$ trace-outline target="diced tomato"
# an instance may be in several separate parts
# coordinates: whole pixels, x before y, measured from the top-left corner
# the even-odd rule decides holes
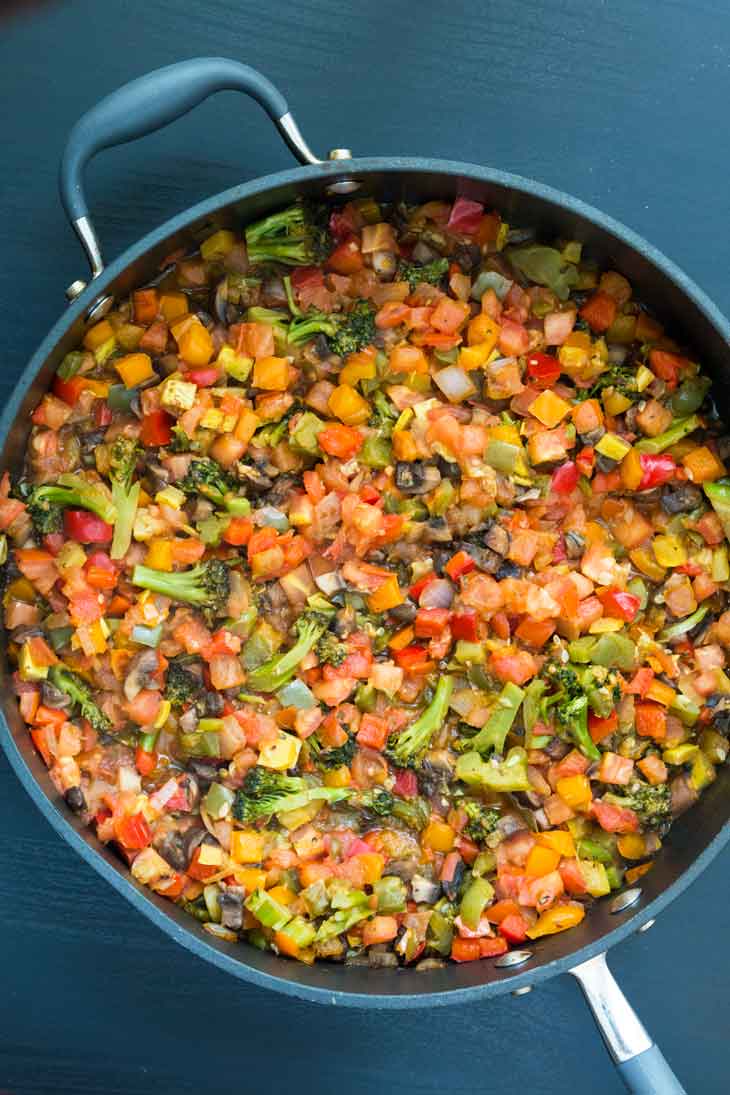
[[[60,376],[56,375],[53,382],[52,389],[53,393],[60,399],[72,407],[77,404],[80,395],[87,385],[85,378],[81,376],[74,376],[67,380],[62,379]]]
[[[200,859],[201,849],[198,845],[193,854],[190,864],[187,869],[187,874],[192,878],[204,883],[211,876],[220,872],[220,867],[215,865],[204,865],[199,862]]]
[[[169,444],[171,437],[172,417],[162,410],[157,410],[143,416],[141,425],[140,440],[145,447],[159,447]]]
[[[333,210],[329,219],[329,231],[336,241],[341,241],[347,239],[354,233],[358,226],[357,214],[352,206],[349,203],[339,210]]]
[[[395,781],[393,788],[393,793],[401,797],[410,799],[416,796],[418,792],[418,785],[415,773],[409,769],[397,769]]]
[[[519,914],[512,914],[505,917],[499,924],[499,932],[509,943],[515,944],[524,942],[527,938],[527,930],[529,926],[528,922]]]
[[[383,718],[369,713],[363,713],[356,739],[359,745],[379,750],[383,749],[388,740],[389,732],[387,721]]]
[[[250,541],[254,528],[252,521],[248,518],[242,517],[233,517],[222,536],[223,541],[234,546],[244,546]]]
[[[590,478],[593,472],[595,465],[595,449],[591,446],[583,447],[574,459],[580,475]]]
[[[666,737],[667,729],[667,717],[665,708],[659,704],[649,701],[643,701],[635,704],[635,722],[637,734],[642,737],[650,737],[656,740],[662,740]]]
[[[500,350],[505,356],[518,357],[526,353],[529,348],[530,337],[526,327],[521,323],[503,316],[501,322],[498,344]]]
[[[356,273],[364,267],[364,260],[360,248],[360,243],[354,235],[346,239],[336,247],[327,260],[326,265],[328,269],[342,275],[348,275]]]
[[[138,746],[135,755],[135,763],[137,770],[141,776],[145,777],[151,774],[157,766],[157,754],[153,751],[146,751],[140,746]]]
[[[452,207],[447,224],[447,228],[456,233],[464,235],[473,235],[480,228],[484,212],[483,204],[459,196]]]
[[[654,679],[654,671],[648,667],[642,667],[636,673],[625,689],[627,693],[639,695],[643,697],[645,696]]]
[[[591,804],[591,810],[599,824],[605,831],[622,833],[635,832],[639,830],[639,821],[635,812],[628,808],[620,807],[594,799]]]
[[[431,326],[438,332],[449,335],[454,335],[470,316],[470,309],[468,304],[462,301],[456,301],[448,297],[443,297],[437,304],[431,317]]]
[[[428,672],[433,667],[434,663],[430,658],[427,648],[419,645],[411,645],[395,652],[395,660],[398,666],[410,673],[421,673]]]
[[[109,542],[113,535],[113,526],[103,521],[100,517],[86,510],[65,509],[64,514],[64,530],[67,537],[80,543],[102,543]]]
[[[677,386],[680,373],[686,369],[689,364],[688,360],[676,354],[652,348],[649,355],[649,366],[652,372],[666,383],[671,390]]]
[[[593,294],[580,309],[580,315],[594,331],[603,332],[609,328],[616,318],[617,304],[613,297],[607,293],[600,291]]]
[[[95,426],[100,428],[108,426],[112,420],[112,412],[108,404],[101,400],[96,400],[94,406],[94,422]]]
[[[375,316],[375,323],[378,328],[383,329],[389,329],[394,328],[409,322],[411,310],[410,307],[401,302],[395,301],[386,301],[378,311]],[[416,352],[415,348],[406,346],[404,348],[409,356],[413,356]]]
[[[578,860],[574,858],[563,858],[558,869],[564,885],[566,892],[573,896],[579,896],[587,893],[587,886]]]
[[[317,266],[308,266],[306,267],[295,267],[290,274],[292,287],[297,291],[306,288],[312,288],[324,285],[324,274],[322,268]],[[335,217],[340,215],[336,213],[332,213],[330,220],[330,225]]]
[[[629,783],[632,777],[634,768],[634,761],[630,758],[626,758],[612,752],[608,751],[602,754],[598,777],[603,782],[620,785],[625,785]]]
[[[489,665],[491,669],[499,679],[504,682],[508,681],[520,685],[531,679],[537,673],[538,667],[534,657],[526,651],[515,649],[511,651],[494,651],[489,658]]]
[[[317,440],[321,449],[329,455],[336,457],[342,460],[348,460],[354,456],[362,446],[364,439],[362,433],[354,427],[338,424],[332,424],[320,431]]]

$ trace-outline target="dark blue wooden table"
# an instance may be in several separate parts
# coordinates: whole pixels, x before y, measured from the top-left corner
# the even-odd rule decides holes
[[[97,98],[144,70],[190,56],[219,53],[250,62],[283,88],[311,145],[321,152],[345,144],[360,154],[422,154],[497,165],[570,191],[629,224],[674,258],[730,313],[730,197],[726,107],[730,85],[730,8],[725,0],[609,0],[507,0],[350,4],[345,0],[193,0],[80,0],[38,6],[0,22],[0,97],[4,146],[0,186],[0,401],[10,391],[27,358],[64,305],[63,289],[87,270],[57,203],[54,175],[64,139],[75,118]],[[564,977],[525,997],[463,1008],[381,1013],[323,1009],[255,990],[201,963],[159,934],[69,850],[37,813],[0,755],[0,1089],[15,1093],[163,1095],[244,1090],[358,1095],[378,1091],[441,1095],[443,1091],[617,1094],[622,1090],[573,983]],[[719,1095],[728,1091],[730,1004],[730,861],[726,854],[663,915],[652,931],[627,943],[612,956],[613,969],[692,1095]],[[201,196],[288,165],[287,154],[259,110],[226,93],[161,134],[103,156],[91,172],[90,189],[96,220],[109,256]]]

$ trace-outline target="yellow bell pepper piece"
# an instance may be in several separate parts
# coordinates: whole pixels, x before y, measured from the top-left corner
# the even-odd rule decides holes
[[[458,360],[458,365],[466,371],[471,371],[475,369],[483,367],[488,361],[493,347],[489,342],[484,342],[478,344],[460,348]]]
[[[501,329],[497,323],[485,313],[481,313],[470,320],[467,330],[467,341],[469,347],[488,347],[487,356],[491,353],[498,341]]]
[[[296,898],[297,894],[284,884],[277,884],[268,891],[269,895],[275,900],[285,905],[291,905]]]
[[[260,419],[257,414],[248,408],[242,411],[234,428],[233,433],[234,438],[247,444],[251,439],[261,423]]]
[[[548,847],[543,846],[536,844],[531,850],[526,861],[525,868],[527,875],[535,877],[542,877],[557,869],[561,858],[560,852]]]
[[[355,426],[365,423],[370,418],[371,412],[370,404],[352,386],[345,384],[340,384],[331,394],[328,401],[329,410],[346,425]]]
[[[403,649],[411,644],[415,636],[414,628],[410,626],[406,626],[399,631],[389,640],[388,644],[389,650],[396,651]]]
[[[349,786],[351,782],[351,774],[348,765],[341,765],[340,767],[328,770],[323,775],[324,786],[340,788]]]
[[[252,829],[245,829],[232,832],[231,837],[231,858],[237,863],[242,864],[257,863],[262,861],[267,835]]]
[[[380,613],[387,611],[403,603],[405,599],[400,589],[397,576],[391,575],[384,580],[377,590],[368,596],[368,606],[371,612]]]
[[[607,458],[616,461],[622,461],[631,450],[631,444],[627,441],[615,434],[610,432],[606,432],[597,443],[595,447],[596,451]]]
[[[503,424],[489,428],[489,437],[493,440],[497,440],[520,447],[522,444],[518,426],[507,424]]]
[[[339,375],[340,384],[345,384],[354,388],[361,379],[373,379],[378,375],[374,358],[361,354],[353,355],[353,359],[344,366]]]
[[[645,391],[648,386],[655,380],[655,375],[652,371],[642,364],[637,370],[635,379],[636,379],[637,390],[641,392]]]
[[[115,361],[114,366],[127,389],[136,387],[145,381],[154,378],[156,374],[153,368],[150,356],[145,353],[134,353],[125,356]]]
[[[259,765],[275,770],[283,771],[294,766],[297,762],[302,744],[301,740],[282,731],[275,741],[267,745],[261,750],[258,761]]]
[[[619,837],[617,841],[617,849],[622,856],[628,860],[636,860],[644,858],[646,854],[646,839],[642,834],[636,833],[627,833]]]
[[[626,454],[621,462],[620,471],[622,483],[626,489],[633,491],[637,489],[643,477],[644,472],[641,463],[641,455],[633,446]]]
[[[223,229],[216,232],[209,237],[201,244],[200,249],[201,257],[206,261],[223,258],[235,247],[236,238],[233,232],[227,229]]]
[[[666,534],[654,536],[652,543],[654,555],[658,564],[663,567],[677,567],[687,562],[687,552],[682,542],[677,536]]]
[[[193,319],[180,332],[179,336],[175,334],[181,358],[188,364],[194,367],[202,367],[209,363],[213,354],[213,342],[210,334],[200,321]],[[184,323],[189,318],[185,317]]]
[[[267,873],[264,869],[246,866],[244,867],[234,867],[233,874],[238,884],[243,886],[248,894],[258,889],[263,889],[265,884]]]
[[[268,391],[285,391],[289,383],[289,364],[286,358],[270,356],[257,359],[254,364],[252,381],[253,387]]]
[[[148,550],[145,559],[145,565],[157,570],[169,572],[173,570],[173,563],[172,540],[153,539],[149,541]]]
[[[168,324],[188,314],[188,299],[182,292],[168,292],[162,294],[160,298],[159,310]]]
[[[556,788],[558,794],[569,807],[580,809],[586,807],[592,801],[592,793],[589,780],[585,775],[578,774],[571,776],[565,777],[557,781]]]
[[[450,851],[454,844],[456,836],[454,829],[446,823],[437,819],[430,821],[421,836],[421,843],[424,848],[428,848],[434,851],[442,852],[446,852]]]
[[[570,412],[571,408],[569,403],[549,390],[545,390],[528,406],[528,412],[536,418],[544,425],[551,429],[558,425]]]
[[[90,391],[98,398],[104,399],[109,395],[110,386],[107,382],[93,379],[84,379],[84,385],[85,389]]]
[[[590,364],[591,339],[585,332],[577,332],[573,331],[568,337],[558,351],[558,357],[564,372],[573,377],[579,377],[584,369]]]
[[[412,461],[417,458],[418,452],[416,443],[411,432],[407,430],[402,430],[392,434],[392,444],[393,454],[396,460],[407,461]]]
[[[559,853],[561,857],[572,858],[576,857],[576,849],[574,839],[570,832],[562,830],[550,830],[537,834],[536,841],[538,845],[545,847],[550,848]]]
[[[603,392],[601,396],[604,408],[607,414],[614,416],[621,414],[632,405],[632,401],[619,391],[613,388],[606,388]]]
[[[693,449],[682,457],[682,463],[691,481],[695,483],[702,483],[714,481],[724,475],[726,471],[725,467],[712,450],[706,446],[701,446]]]
[[[590,634],[602,634],[620,631],[624,626],[624,621],[615,618],[607,617],[603,617],[590,624],[589,631]]]
[[[536,939],[546,935],[554,934],[576,926],[582,921],[585,915],[585,909],[577,904],[556,905],[541,914],[534,926],[525,932],[530,939]]]
[[[106,342],[115,338],[115,332],[110,322],[105,319],[91,327],[86,333],[83,340],[84,347],[90,351],[94,352]]]
[[[662,581],[666,575],[666,570],[656,562],[651,553],[645,548],[638,548],[629,552],[629,557],[636,568],[642,573],[653,581]]]
[[[658,703],[666,707],[672,707],[676,700],[676,692],[672,687],[658,680],[653,680],[647,691],[646,696],[648,699]]]
[[[153,724],[153,729],[161,729],[166,724],[171,712],[171,702],[165,699],[160,703],[160,708]]]
[[[380,853],[374,852],[368,853],[360,853],[357,857],[358,862],[364,870],[365,880],[366,885],[372,885],[379,880],[382,875],[385,863],[384,858]]]

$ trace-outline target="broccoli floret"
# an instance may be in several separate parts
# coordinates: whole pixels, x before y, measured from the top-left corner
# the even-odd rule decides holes
[[[59,531],[62,527],[63,509],[69,507],[85,509],[94,513],[110,525],[117,519],[117,507],[100,486],[89,482],[78,474],[67,473],[60,476],[55,484],[45,484],[20,492],[25,495],[28,511],[36,531],[41,535]]]
[[[230,580],[228,568],[223,562],[217,559],[210,559],[184,571],[176,572],[164,572],[142,565],[135,566],[132,577],[132,583],[142,588],[169,597],[173,600],[191,604],[206,610],[211,618],[223,614],[230,590]]]
[[[246,321],[256,323],[264,323],[274,328],[275,335],[285,339],[287,335],[289,327],[289,321],[285,312],[267,308],[260,306],[251,306],[246,313]]]
[[[346,645],[338,639],[336,635],[330,631],[326,631],[319,639],[316,644],[315,650],[320,664],[328,664],[336,667],[341,665],[348,653]]]
[[[398,264],[397,278],[401,281],[407,281],[412,292],[420,282],[437,285],[447,273],[449,265],[449,260],[443,256],[423,265],[402,260]]]
[[[447,715],[454,684],[454,678],[447,675],[440,678],[432,701],[419,717],[390,741],[386,752],[390,759],[399,767],[407,767],[418,763],[428,748],[432,738],[441,727]]]
[[[232,809],[233,815],[240,822],[247,823],[269,818],[274,814],[298,809],[315,801],[336,802],[349,797],[351,792],[345,789],[324,787],[310,784],[300,777],[292,777],[257,765],[249,771],[242,786],[236,793]]]
[[[187,473],[176,485],[187,494],[198,494],[221,506],[225,504],[225,495],[232,490],[232,484],[219,464],[210,457],[201,457],[192,460]]]
[[[500,811],[492,807],[487,807],[475,800],[464,801],[463,806],[468,818],[464,831],[475,843],[484,843],[489,835],[495,830],[500,817]]]
[[[49,680],[57,688],[71,698],[79,710],[80,715],[86,718],[96,732],[106,732],[110,730],[111,724],[110,720],[92,699],[92,692],[90,688],[82,679],[62,665],[56,664],[49,669]]]
[[[327,749],[323,748],[318,738],[314,736],[307,740],[310,758],[319,767],[325,769],[336,769],[351,763],[357,749],[357,745],[354,737],[349,737],[347,742],[341,746]]]
[[[288,650],[275,656],[265,663],[248,674],[246,685],[247,689],[267,693],[276,692],[286,684],[294,675],[302,659],[312,650],[327,627],[329,621],[327,617],[319,613],[310,612],[305,614],[297,620],[295,627],[297,638],[293,646]]]
[[[615,805],[632,809],[638,816],[643,829],[664,830],[672,822],[671,790],[668,783],[652,785],[636,779],[627,789],[626,795],[620,796],[610,793],[604,794],[604,800]]]
[[[387,817],[393,813],[395,798],[392,793],[382,788],[374,788],[359,793],[350,803],[363,814],[363,819],[367,822],[380,818]]]
[[[249,262],[253,264],[275,262],[293,266],[317,265],[325,259],[331,250],[332,242],[326,228],[317,221],[315,211],[301,203],[297,203],[280,212],[264,218],[248,226],[245,231],[245,237]]]
[[[374,318],[375,313],[368,302],[359,301],[348,313],[327,315],[317,311],[310,311],[300,319],[295,319],[289,327],[288,340],[291,344],[303,343],[321,334],[325,334],[331,351],[340,356],[345,356],[362,349],[372,343],[376,333]]]
[[[171,432],[171,439],[166,447],[168,451],[173,453],[192,452],[196,452],[200,451],[200,446],[198,442],[189,437],[179,423],[175,423],[172,427]]]
[[[173,659],[169,662],[166,675],[165,696],[173,708],[181,708],[195,699],[200,690],[200,679],[177,660]]]
[[[142,451],[137,440],[119,436],[112,445],[110,456],[110,474],[112,498],[117,512],[110,555],[112,559],[120,559],[124,557],[131,543],[134,523],[140,492],[140,484],[133,481],[137,463]]]
[[[398,410],[385,393],[378,389],[372,396],[373,409],[373,414],[368,423],[369,426],[384,432],[389,436],[392,432],[392,428],[397,421],[399,416]]]
[[[550,665],[546,671],[546,676],[557,687],[557,691],[542,701],[543,711],[552,713],[559,724],[570,736],[583,754],[592,761],[600,761],[600,753],[590,735],[588,728],[589,693],[595,689],[597,684],[592,677],[590,669],[583,671],[581,677],[572,665]]]

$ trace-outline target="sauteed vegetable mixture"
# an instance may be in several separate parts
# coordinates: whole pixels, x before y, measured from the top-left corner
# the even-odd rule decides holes
[[[470,199],[405,208],[363,199],[325,210],[297,204],[236,232],[212,228],[195,253],[170,255],[157,280],[121,301],[63,361],[35,412],[23,474],[1,481],[5,623],[20,712],[67,805],[128,861],[133,878],[187,909],[215,937],[252,943],[308,963],[321,959],[383,967],[488,958],[580,923],[591,903],[648,872],[672,822],[713,781],[728,752],[730,678],[727,674],[730,508],[729,452],[701,368],[636,300],[625,276],[597,268],[574,240],[542,242]]]

